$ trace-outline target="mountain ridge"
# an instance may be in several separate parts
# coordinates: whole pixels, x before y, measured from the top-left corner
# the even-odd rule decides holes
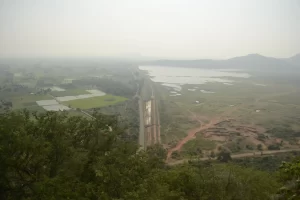
[[[221,60],[205,59],[181,60],[163,59],[145,62],[141,64],[154,65],[158,65],[169,66],[180,67],[203,68],[239,68],[237,69],[243,68],[255,70],[274,69],[281,71],[281,70],[294,69],[300,67],[300,54],[296,54],[296,55],[289,58],[281,59],[280,58],[268,57],[258,54],[250,54],[243,56],[239,56],[227,59]]]

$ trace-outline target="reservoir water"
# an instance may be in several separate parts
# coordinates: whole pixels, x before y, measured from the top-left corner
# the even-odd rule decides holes
[[[187,84],[204,84],[210,82],[216,82],[225,83],[229,85],[235,81],[229,78],[249,78],[250,75],[241,71],[235,71],[223,69],[211,69],[189,68],[178,67],[160,66],[143,66],[139,66],[139,69],[147,71],[152,81],[161,83],[166,86],[173,87],[179,90],[181,89],[180,85]]]

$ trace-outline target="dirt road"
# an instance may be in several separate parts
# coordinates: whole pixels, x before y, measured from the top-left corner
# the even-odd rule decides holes
[[[235,154],[231,155],[232,160],[233,159],[237,158],[252,157],[260,157],[265,155],[269,155],[283,153],[296,151],[300,151],[300,149],[284,149],[286,150],[281,150],[263,151],[258,151],[250,153]],[[178,160],[173,162],[169,162],[168,165],[173,165],[182,164],[189,161],[191,159],[184,159],[182,160]],[[206,157],[207,158],[192,159],[191,161],[195,160],[194,161],[198,160],[202,161],[209,160],[217,160],[215,159]]]
[[[167,160],[169,160],[173,152],[180,150],[184,144],[195,137],[196,133],[200,132],[201,131],[205,130],[212,127],[216,124],[220,122],[219,120],[213,119],[208,124],[202,125],[201,123],[200,127],[199,127],[189,130],[188,135],[183,139],[179,141],[175,147],[169,150],[167,156]]]
[[[243,103],[239,105],[229,109],[220,115],[216,118],[211,119],[208,124],[204,124],[203,122],[196,114],[189,110],[187,110],[192,116],[192,118],[200,123],[200,127],[195,128],[188,131],[188,133],[186,137],[179,141],[175,147],[168,150],[167,157],[167,161],[170,159],[173,152],[178,151],[182,148],[182,146],[190,140],[194,139],[197,132],[203,131],[207,129],[212,128],[217,124],[221,122],[232,120],[232,118],[229,118],[229,115],[238,109],[242,107]]]

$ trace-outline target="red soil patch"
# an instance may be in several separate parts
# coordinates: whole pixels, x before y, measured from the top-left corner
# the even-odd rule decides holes
[[[219,120],[213,119],[208,124],[202,125],[199,127],[192,129],[188,131],[188,135],[183,139],[177,143],[177,144],[174,148],[170,149],[169,150],[167,156],[167,160],[170,159],[171,156],[173,152],[178,151],[182,148],[182,146],[190,140],[194,138],[196,134],[197,133],[201,131],[205,130],[212,127],[216,124],[220,122]]]

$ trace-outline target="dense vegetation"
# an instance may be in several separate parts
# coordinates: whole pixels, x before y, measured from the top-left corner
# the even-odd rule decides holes
[[[6,113],[0,116],[0,199],[115,199],[150,200],[165,199],[176,200],[189,199],[193,200],[204,199],[242,200],[253,199],[262,200],[274,198],[279,190],[283,199],[297,195],[297,187],[286,187],[280,190],[281,184],[297,180],[300,173],[299,162],[283,164],[280,179],[270,173],[253,169],[230,164],[220,164],[210,165],[190,163],[171,167],[164,164],[165,150],[158,146],[153,146],[145,151],[139,150],[137,144],[127,138],[128,131],[124,129],[115,116],[110,116],[94,113],[95,119],[89,120],[83,117],[69,117],[64,113],[49,112],[41,114],[31,113],[25,111]]]
[[[135,84],[132,80],[127,83],[126,84],[119,81],[114,80],[107,78],[84,78],[86,79],[82,79],[73,81],[75,83],[74,84],[83,86],[84,85],[92,85],[98,87],[96,88],[106,93],[115,95],[119,96],[130,97],[134,95],[136,91],[136,82]]]

